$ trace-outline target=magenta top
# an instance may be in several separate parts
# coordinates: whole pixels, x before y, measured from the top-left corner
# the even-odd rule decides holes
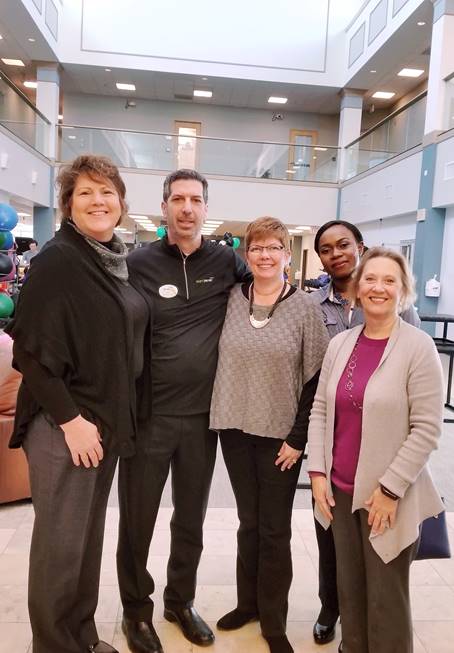
[[[378,366],[387,343],[389,339],[371,339],[361,333],[339,381],[336,394],[334,435],[333,448],[333,461],[331,473],[331,479],[333,484],[346,493],[353,495],[354,483],[360,450],[362,425],[362,408],[365,390],[369,379]]]

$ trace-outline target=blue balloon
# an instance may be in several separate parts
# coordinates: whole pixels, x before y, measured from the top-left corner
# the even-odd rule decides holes
[[[9,231],[0,231],[0,250],[6,251],[12,248],[14,244],[14,238],[13,234]]]
[[[10,231],[14,229],[18,222],[18,218],[16,210],[12,207],[10,205],[1,203],[0,206],[0,231]]]

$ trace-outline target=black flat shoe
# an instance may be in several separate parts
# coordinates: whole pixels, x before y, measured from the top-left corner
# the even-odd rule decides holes
[[[164,608],[164,616],[166,620],[178,624],[184,636],[193,643],[200,646],[209,646],[214,642],[215,637],[211,629],[196,611],[193,606],[181,608]]]
[[[91,645],[88,648],[89,653],[119,653],[119,651],[111,646],[105,642],[101,641],[100,640],[97,644]]]
[[[267,642],[271,653],[294,653],[294,650],[285,634],[280,636],[272,636],[270,637],[264,636],[264,638]]]
[[[217,625],[216,623],[218,629],[228,631],[238,629],[242,627],[248,623],[258,620],[258,613],[244,612],[235,607],[235,609],[226,614],[218,620]]]
[[[135,621],[123,615],[122,624],[122,629],[127,641],[129,649],[133,653],[163,653],[161,643],[151,621]]]
[[[336,623],[327,626],[322,624],[317,621],[314,625],[313,630],[313,636],[315,643],[321,645],[326,644],[332,641],[335,637]]]

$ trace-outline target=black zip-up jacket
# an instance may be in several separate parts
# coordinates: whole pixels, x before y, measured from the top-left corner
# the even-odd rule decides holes
[[[141,287],[152,296],[154,303],[154,319],[152,343],[152,414],[165,415],[187,415],[209,412],[218,355],[218,344],[225,316],[229,292],[233,285],[252,278],[245,263],[231,247],[218,245],[210,241],[203,240],[200,248],[188,256],[183,255],[178,246],[169,244],[167,237],[132,252],[128,258],[128,265],[141,280]]]

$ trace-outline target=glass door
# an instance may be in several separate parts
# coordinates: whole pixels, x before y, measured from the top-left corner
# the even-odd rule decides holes
[[[317,142],[318,132],[312,131],[292,129],[290,133],[289,163],[286,177],[290,180],[295,180],[302,181],[311,179],[314,166],[314,157],[315,155],[313,147]]]
[[[175,121],[175,132],[177,135],[176,160],[176,169],[184,168],[197,169],[198,163],[198,142],[196,136],[201,136],[201,123],[197,122]]]

